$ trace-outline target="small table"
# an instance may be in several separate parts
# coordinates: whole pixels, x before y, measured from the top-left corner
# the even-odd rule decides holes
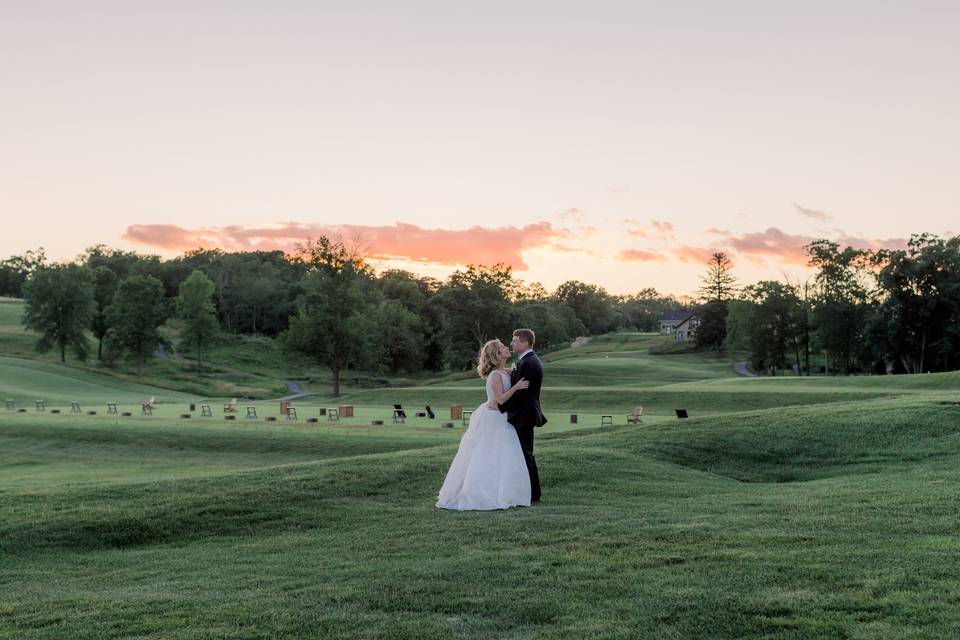
[[[601,426],[613,426],[613,415],[601,415]]]

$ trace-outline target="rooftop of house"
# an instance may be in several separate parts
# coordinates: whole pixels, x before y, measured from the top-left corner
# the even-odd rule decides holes
[[[685,320],[693,315],[693,311],[689,309],[666,311],[661,314],[660,319],[661,322],[679,322]]]

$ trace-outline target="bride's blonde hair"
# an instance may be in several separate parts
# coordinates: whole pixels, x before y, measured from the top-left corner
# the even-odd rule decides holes
[[[498,339],[487,341],[481,348],[478,355],[478,364],[476,369],[479,376],[484,378],[491,372],[500,367],[500,347],[503,346]]]

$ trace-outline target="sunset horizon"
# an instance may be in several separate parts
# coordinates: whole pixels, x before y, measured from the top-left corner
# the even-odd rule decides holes
[[[0,202],[6,221],[0,252],[3,258],[43,246],[52,260],[68,260],[95,244],[171,257],[200,246],[227,250],[290,249],[311,235],[359,237],[380,263],[440,278],[468,264],[508,263],[519,278],[551,287],[576,278],[624,295],[648,287],[680,296],[696,290],[706,255],[719,249],[731,254],[740,281],[808,277],[803,246],[818,238],[870,249],[903,247],[914,232],[950,236],[957,231],[956,156],[960,133],[950,124],[960,104],[960,90],[941,79],[953,76],[958,45],[950,32],[960,8],[932,2],[921,11],[855,2],[829,8],[785,8],[750,2],[669,7],[652,4],[486,6],[469,11],[426,1],[419,12],[372,4],[340,9],[290,2],[275,9],[176,4],[146,10],[115,1],[93,10],[55,1],[0,9],[3,50],[14,63],[0,70],[3,116],[10,125],[2,140]],[[816,25],[816,50],[804,44]]]

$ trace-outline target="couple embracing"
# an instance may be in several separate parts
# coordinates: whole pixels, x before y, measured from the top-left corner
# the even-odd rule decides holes
[[[540,500],[540,487],[537,467],[533,453],[534,429],[547,422],[541,410],[539,398],[543,375],[542,364],[533,349],[536,337],[531,329],[518,329],[512,333],[511,349],[519,357],[512,373],[505,368],[511,352],[498,340],[492,340],[483,345],[479,353],[477,373],[486,380],[487,401],[474,411],[440,491],[437,507],[455,510],[488,510],[530,505]]]

